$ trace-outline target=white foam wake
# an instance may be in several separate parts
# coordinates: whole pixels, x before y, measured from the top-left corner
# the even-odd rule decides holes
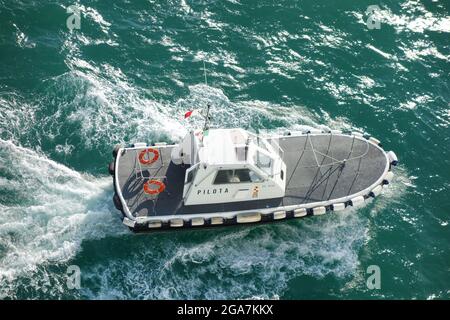
[[[214,231],[202,231],[202,238],[195,231],[189,235],[178,235],[153,237],[147,241],[145,246],[141,243],[133,247],[133,254],[124,259],[112,260],[94,265],[85,274],[95,286],[84,289],[84,294],[90,298],[99,299],[169,299],[186,298],[190,299],[273,298],[283,294],[291,280],[303,275],[321,278],[330,274],[339,278],[349,277],[354,273],[358,265],[358,252],[365,239],[366,223],[364,218],[354,213],[348,212],[343,214],[273,225]]]
[[[0,139],[0,298],[14,294],[14,280],[35,272],[40,265],[64,263],[73,258],[78,251],[83,240],[88,239],[97,239],[108,235],[125,232],[119,221],[114,215],[111,204],[112,184],[110,178],[96,178],[78,173],[31,150],[17,146],[11,142]]]
[[[36,101],[27,102],[19,95],[0,96],[0,101],[4,108],[0,110],[0,138],[36,148],[54,146],[54,150],[45,149],[46,153],[53,155],[64,154],[69,157],[75,149],[100,153],[108,153],[113,145],[119,143],[164,141],[169,142],[178,142],[190,128],[202,127],[203,122],[202,118],[183,119],[184,113],[189,110],[203,108],[209,103],[212,107],[212,126],[229,127],[241,127],[252,130],[267,128],[283,128],[281,130],[299,130],[303,126],[317,127],[322,123],[328,123],[334,130],[351,127],[345,118],[332,120],[323,109],[320,114],[311,113],[305,106],[293,105],[286,106],[257,100],[231,101],[221,89],[203,85],[188,86],[189,92],[183,97],[174,102],[158,102],[151,98],[144,89],[135,87],[121,70],[108,64],[93,65],[79,58],[71,57],[67,62],[71,71],[45,81],[41,94],[33,97]]]
[[[344,212],[269,225],[262,225],[254,227],[243,227],[161,234],[134,239],[126,248],[130,253],[126,258],[113,258],[97,262],[87,268],[84,273],[86,280],[95,285],[83,289],[83,296],[93,299],[223,299],[274,298],[282,297],[288,288],[290,281],[296,280],[301,286],[303,276],[319,279],[330,276],[342,283],[342,290],[352,290],[356,285],[365,290],[365,265],[361,266],[361,249],[369,243],[372,237],[373,221],[380,212],[391,214],[386,208],[402,201],[406,187],[414,187],[404,168],[397,168],[393,184],[386,188],[383,194],[366,207],[361,209],[346,209]],[[364,254],[368,262],[373,253],[366,247]]]

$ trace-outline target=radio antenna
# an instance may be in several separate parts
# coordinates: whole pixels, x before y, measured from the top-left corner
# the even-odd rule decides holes
[[[209,124],[210,116],[209,118],[210,109],[210,105],[211,104],[207,103],[206,113],[204,126],[203,131],[207,131],[209,128]],[[208,85],[207,80],[206,67],[204,59],[203,61],[204,73],[205,83],[206,87]]]

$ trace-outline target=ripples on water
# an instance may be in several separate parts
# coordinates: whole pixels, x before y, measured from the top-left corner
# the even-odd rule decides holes
[[[449,166],[448,148],[439,150],[439,144],[448,143],[450,122],[448,77],[450,17],[445,3],[411,1],[391,2],[380,7],[381,31],[368,31],[365,25],[367,4],[322,4],[311,1],[298,4],[265,1],[250,5],[240,1],[181,1],[105,4],[87,1],[82,7],[82,30],[69,33],[65,27],[67,1],[62,4],[0,1],[0,42],[0,158],[0,297],[45,298],[270,298],[353,297],[448,298],[448,250],[438,245],[443,233],[448,232],[448,216],[439,196],[449,190],[449,175],[440,168]],[[181,118],[186,110],[212,103],[216,125],[282,132],[309,126],[365,130],[382,140],[389,149],[394,149],[403,163],[393,184],[383,196],[364,209],[298,221],[254,227],[135,236],[124,229],[111,202],[112,186],[105,169],[113,145],[119,142],[162,140],[175,143],[197,122],[187,123]],[[380,264],[386,279],[381,292],[370,292],[365,286],[365,270],[369,264]],[[67,290],[65,270],[72,263],[82,267],[82,290]],[[209,85],[203,84],[202,59],[207,62]],[[435,203],[424,205],[427,198]],[[314,290],[305,289],[313,282]],[[428,263],[436,267],[427,271]]]

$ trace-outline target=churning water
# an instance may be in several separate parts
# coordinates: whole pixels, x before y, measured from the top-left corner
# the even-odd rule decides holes
[[[448,1],[402,0],[336,2],[311,0],[301,1],[186,0],[113,2],[107,1],[0,1],[0,298],[164,299],[195,298],[450,298],[450,200],[450,87],[450,17]],[[131,234],[122,224],[111,200],[113,188],[106,169],[114,144],[141,141],[177,142],[193,124],[183,121],[183,112],[212,103],[214,125],[280,132],[308,126],[363,130],[380,139],[386,149],[396,151],[401,163],[387,192],[363,209],[270,225],[141,235]],[[377,264],[381,271],[381,290],[369,290],[366,285],[368,266]],[[68,289],[66,269],[73,264],[81,269],[81,289]],[[80,29],[68,30],[66,8],[73,5],[80,9]],[[380,28],[369,28],[367,7],[378,4],[375,16]],[[203,60],[208,68],[208,85],[203,84]]]

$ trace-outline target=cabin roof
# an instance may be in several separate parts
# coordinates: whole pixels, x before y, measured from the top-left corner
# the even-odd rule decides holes
[[[250,147],[249,140],[249,135],[245,130],[239,129],[212,129],[205,133],[204,133],[202,146],[199,149],[199,161],[210,165],[242,164],[249,162],[248,152]]]

